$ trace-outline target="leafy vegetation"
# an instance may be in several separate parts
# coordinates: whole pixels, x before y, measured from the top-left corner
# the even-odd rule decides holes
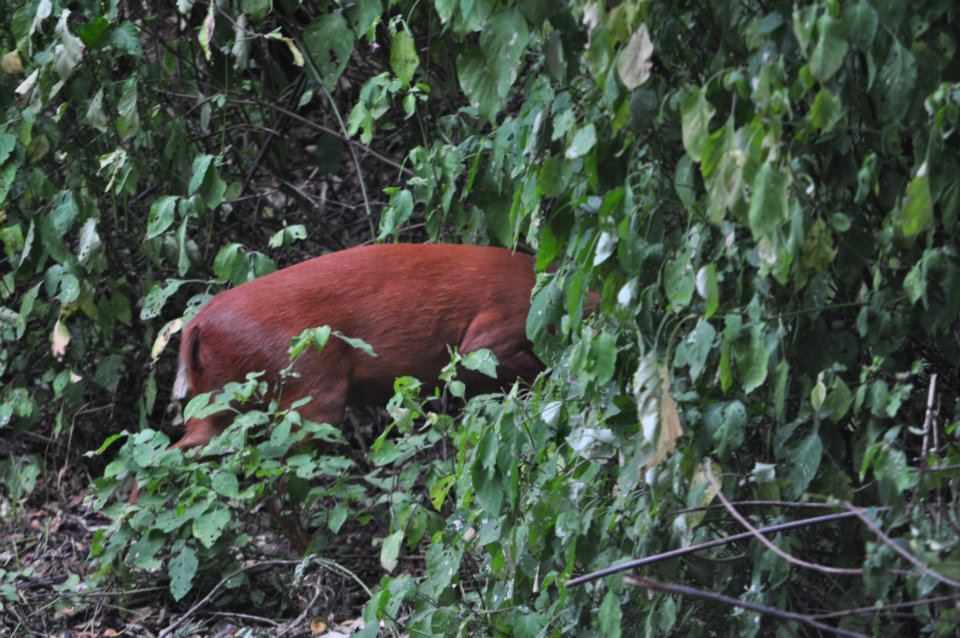
[[[419,635],[790,635],[814,622],[851,635],[953,635],[960,620],[957,371],[960,360],[960,259],[956,244],[960,203],[958,8],[948,0],[649,2],[520,0],[181,1],[140,7],[88,1],[15,0],[0,7],[3,30],[0,88],[0,231],[5,269],[0,284],[0,436],[12,445],[1,472],[12,504],[55,472],[19,440],[33,430],[101,452],[106,468],[90,488],[90,502],[112,518],[91,547],[95,581],[129,584],[150,570],[164,575],[173,603],[196,597],[257,552],[244,522],[285,484],[281,514],[309,531],[310,551],[333,562],[347,520],[378,537],[380,572],[368,582],[365,636],[384,628]],[[548,370],[533,386],[468,401],[461,412],[440,411],[430,399],[463,397],[457,366],[490,372],[489,353],[455,354],[439,391],[401,378],[384,428],[365,452],[347,453],[338,428],[301,422],[295,411],[246,411],[203,457],[163,451],[169,438],[156,431],[175,370],[166,342],[208,295],[318,252],[361,242],[428,239],[530,248],[540,271],[526,328]],[[568,587],[571,577],[646,556],[801,519],[813,507],[845,516],[661,560]],[[194,399],[185,412],[219,409],[265,392],[255,374],[218,397]],[[8,563],[0,574],[6,606],[23,602],[12,581],[28,570]],[[287,453],[308,431],[331,446],[315,454]],[[148,485],[137,507],[122,503],[134,472]],[[293,356],[330,338],[322,328],[294,343]],[[103,406],[116,434],[104,443]]]

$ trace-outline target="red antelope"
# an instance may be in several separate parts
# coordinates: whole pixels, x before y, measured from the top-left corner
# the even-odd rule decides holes
[[[533,257],[499,248],[458,245],[396,244],[352,248],[308,260],[215,295],[186,326],[181,340],[174,394],[178,399],[218,389],[228,382],[243,380],[247,371],[266,371],[266,380],[276,383],[279,371],[289,365],[288,349],[291,338],[306,329],[326,324],[350,337],[359,337],[371,345],[378,356],[373,357],[333,337],[320,353],[310,348],[294,366],[299,376],[285,379],[281,409],[308,395],[313,400],[299,408],[300,415],[312,421],[339,424],[346,408],[383,404],[391,396],[394,378],[409,374],[430,385],[449,361],[448,346],[455,346],[462,354],[487,347],[499,360],[497,381],[473,372],[462,377],[472,393],[494,390],[517,379],[531,380],[544,368],[533,352],[524,330],[535,278]],[[231,422],[230,413],[221,413],[187,422],[185,435],[170,447],[184,449],[205,445]],[[129,500],[136,502],[136,486]]]

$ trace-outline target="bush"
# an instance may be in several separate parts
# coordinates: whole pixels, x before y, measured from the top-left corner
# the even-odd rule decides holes
[[[100,481],[117,481],[116,469],[140,470],[166,481],[168,456],[137,460],[136,450],[165,443],[145,427],[161,413],[156,397],[173,372],[168,358],[143,366],[164,327],[220,285],[240,283],[308,253],[367,240],[430,239],[531,247],[541,270],[527,329],[549,371],[531,389],[473,401],[456,417],[433,415],[413,385],[396,398],[399,435],[377,439],[369,459],[399,481],[369,481],[364,503],[389,513],[380,564],[393,574],[403,547],[426,546],[423,570],[384,576],[364,610],[371,636],[378,622],[428,634],[773,634],[770,610],[792,611],[794,625],[821,622],[857,633],[952,635],[958,620],[957,437],[956,401],[960,272],[956,242],[960,189],[956,131],[960,118],[957,8],[947,1],[768,2],[416,1],[176,3],[129,15],[81,2],[71,11],[43,0],[0,9],[6,35],[0,96],[6,117],[0,136],[0,225],[8,270],[2,280],[0,428],[16,432],[43,422],[59,435],[66,420],[90,400],[115,400],[139,427]],[[769,543],[729,545],[567,587],[570,576],[744,531],[735,508],[756,528],[794,521],[810,508],[836,510],[846,517],[769,536]],[[197,460],[174,464],[207,504],[190,525],[269,484],[207,481]],[[144,546],[172,539],[189,521],[179,510],[164,528],[157,518],[129,524],[130,536],[109,539],[119,561],[124,542],[155,566]],[[327,197],[303,188],[306,165],[326,188],[357,189],[356,206],[326,212]],[[328,533],[357,495],[329,492]],[[173,572],[190,562],[181,551],[169,565],[173,595],[187,593]],[[311,149],[284,140],[289,130],[311,131]],[[276,457],[278,472],[295,472],[295,457]],[[215,471],[239,471],[243,455],[234,455]],[[443,440],[450,455],[422,450]],[[731,598],[753,607],[728,614]],[[410,419],[439,426],[425,434]]]

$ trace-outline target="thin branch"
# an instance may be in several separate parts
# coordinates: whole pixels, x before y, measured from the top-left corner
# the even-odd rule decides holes
[[[215,586],[199,601],[195,604],[186,612],[159,633],[159,638],[164,638],[170,635],[181,625],[190,618],[201,608],[213,600],[218,592],[231,580],[238,575],[245,572],[272,566],[283,565],[296,565],[303,562],[298,560],[268,560],[263,562],[258,563],[239,568],[226,576]]]
[[[567,580],[564,586],[572,587],[613,574],[633,569],[650,564],[697,552],[714,547],[723,545],[755,537],[750,531],[729,536],[633,560],[625,563],[589,573]],[[767,534],[794,529],[807,526],[833,522],[855,517],[855,512],[840,512],[832,514],[798,520],[758,529],[760,533]]]
[[[865,515],[863,510],[854,506],[849,503],[845,503],[844,506],[848,511],[854,514],[880,539],[898,554],[919,569],[928,576],[940,582],[955,588],[960,588],[960,581],[955,580],[943,575],[926,565],[899,544],[895,542],[881,529],[871,520]]]
[[[937,374],[933,373],[930,377],[928,388],[928,393],[924,420],[922,432],[923,432],[921,455],[918,461],[919,471],[922,473],[927,464],[928,459],[931,435],[931,428],[933,420],[933,414],[934,402],[936,394]],[[918,480],[911,499],[911,506],[919,501],[920,492],[924,482],[921,475],[920,480]]]
[[[822,619],[829,619],[857,615],[876,614],[886,611],[900,609],[929,604],[954,601],[960,599],[960,594],[953,594],[927,598],[878,606],[856,608],[821,614],[812,615],[811,618]]]
[[[718,603],[733,607],[737,607],[772,617],[785,622],[795,622],[816,628],[822,631],[836,635],[851,638],[867,638],[866,635],[832,626],[819,622],[812,617],[767,606],[707,591],[673,583],[667,583],[643,577],[637,578],[627,576],[624,580],[629,584],[643,587],[649,590],[661,591]]]
[[[790,501],[768,500],[744,500],[742,501],[732,501],[730,504],[736,507],[781,507],[791,509],[837,509],[843,507],[837,504],[819,503],[806,503]],[[712,504],[702,506],[679,509],[671,511],[669,515],[678,515],[686,513],[718,509],[723,509],[725,506],[721,504]]]
[[[719,484],[712,471],[711,463],[707,460],[705,467],[707,479],[716,492],[719,499],[730,515],[752,534],[758,540],[777,556],[791,564],[796,566],[814,570],[823,573],[849,575],[863,575],[863,568],[854,568],[836,567],[810,562],[797,558],[781,549],[763,535],[744,517],[739,513],[725,497]]]

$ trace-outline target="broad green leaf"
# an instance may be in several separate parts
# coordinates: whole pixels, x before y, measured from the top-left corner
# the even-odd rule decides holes
[[[498,362],[496,357],[493,352],[485,348],[466,354],[462,359],[462,364],[466,369],[477,371],[491,378],[497,378],[497,370]]]
[[[751,330],[749,337],[739,339],[733,345],[732,349],[738,372],[745,393],[748,394],[763,384],[767,377],[768,363],[768,355],[765,344],[763,326],[756,323]]]
[[[349,512],[345,506],[338,501],[334,506],[327,511],[327,527],[332,533],[337,534],[348,518]]]
[[[150,531],[143,535],[137,542],[130,546],[127,558],[137,568],[148,571],[156,569],[161,566],[161,562],[157,555],[158,551],[163,547],[165,539],[163,535],[154,531]]]
[[[816,429],[814,429],[796,445],[788,449],[784,457],[787,462],[787,469],[784,476],[792,483],[792,491],[795,497],[802,495],[816,475],[822,459],[823,451],[823,444]]]
[[[521,66],[521,57],[529,39],[529,32],[526,20],[518,9],[514,7],[501,10],[488,19],[483,26],[478,47],[469,48],[457,57],[457,71],[460,85],[472,106],[477,109],[481,116],[492,122],[505,104],[510,89],[517,77]]]
[[[176,204],[180,197],[172,195],[165,195],[156,199],[151,207],[148,217],[146,239],[152,239],[167,231],[174,221]]]
[[[419,58],[416,52],[413,38],[406,30],[399,30],[393,36],[391,44],[390,57],[391,68],[396,76],[402,80],[406,86],[412,81],[413,75],[419,65]]]
[[[902,220],[901,231],[905,237],[912,238],[927,229],[933,219],[933,205],[931,199],[929,180],[927,175],[926,164],[923,164],[907,187],[902,206]]]
[[[241,0],[240,6],[242,10],[249,18],[252,22],[257,23],[263,20],[273,7],[273,0]]]
[[[141,320],[147,320],[155,318],[159,315],[168,298],[174,294],[185,282],[178,280],[170,279],[165,286],[161,287],[160,284],[154,284],[144,299],[140,315]]]
[[[0,133],[0,166],[8,159],[16,144],[16,136],[8,133]]]
[[[714,315],[719,306],[719,292],[717,280],[717,273],[715,264],[711,263],[700,268],[697,273],[696,278],[696,289],[701,298],[706,302],[706,307],[704,313],[704,318],[709,319]]]
[[[192,526],[192,533],[203,545],[209,549],[220,537],[232,518],[228,509],[222,508],[216,508],[205,513],[194,520]]]
[[[700,88],[689,95],[683,103],[681,108],[682,124],[682,137],[684,148],[693,160],[700,162],[702,150],[709,134],[709,122],[714,114],[715,110],[706,97],[704,89]]]
[[[695,287],[695,274],[690,259],[690,254],[682,253],[675,258],[668,260],[664,269],[664,285],[666,294],[674,312],[680,312],[691,302]]]
[[[135,76],[124,82],[121,96],[117,108],[118,112],[117,123],[117,131],[122,139],[127,139],[136,133],[140,127],[139,113],[137,109],[138,84]]]
[[[836,96],[826,89],[821,89],[817,94],[810,112],[810,120],[814,127],[825,132],[829,131],[834,125],[841,115],[842,105],[840,98]]]
[[[382,0],[358,0],[349,12],[349,19],[356,38],[361,38],[370,28],[383,11],[383,5]]]
[[[788,210],[787,193],[791,180],[789,175],[781,171],[773,161],[769,160],[762,165],[755,178],[752,190],[748,215],[751,232],[755,238],[768,236],[782,223],[787,219]]]
[[[191,547],[183,546],[170,561],[168,569],[168,575],[170,579],[170,591],[175,601],[181,600],[191,589],[199,564],[195,551]]]
[[[338,331],[333,331],[333,334],[353,348],[360,350],[370,357],[376,357],[377,355],[372,346],[362,339],[348,336]]]
[[[843,22],[833,17],[827,11],[817,21],[817,41],[811,54],[809,62],[810,73],[822,83],[831,78],[841,67],[848,49],[848,44]]]
[[[678,348],[678,357],[682,348],[684,361],[689,365],[691,381],[696,382],[705,367],[707,359],[712,348],[717,333],[709,322],[701,318],[695,327],[687,336]]]
[[[597,140],[595,125],[591,123],[577,130],[570,144],[567,148],[565,154],[566,159],[571,160],[581,157],[590,151],[595,145]]]
[[[200,154],[195,157],[192,167],[192,174],[188,189],[188,195],[192,195],[196,193],[203,184],[214,157],[208,154]]]
[[[399,553],[405,532],[401,529],[386,537],[383,542],[380,555],[380,563],[384,570],[391,574],[396,567],[398,562]]]
[[[603,599],[599,612],[599,621],[601,634],[606,637],[611,638],[619,638],[621,635],[621,625],[622,615],[620,597],[613,592],[608,590]]]
[[[877,75],[877,81],[872,90],[879,94],[879,116],[885,121],[897,121],[905,115],[913,97],[913,91],[917,76],[917,64],[914,54],[895,39],[884,64]]]
[[[307,65],[308,72],[315,80],[322,81],[328,91],[333,91],[337,81],[343,73],[354,46],[354,36],[346,21],[339,12],[332,12],[315,19],[303,33],[304,52],[311,63]]]
[[[867,0],[860,0],[855,3],[849,2],[844,5],[843,20],[847,34],[851,42],[858,46],[862,51],[869,52],[877,31],[878,23],[878,16],[876,12]]]
[[[143,56],[143,51],[140,39],[140,34],[138,26],[132,22],[128,21],[124,21],[113,30],[110,35],[110,41],[111,45],[130,56],[137,57]]]

